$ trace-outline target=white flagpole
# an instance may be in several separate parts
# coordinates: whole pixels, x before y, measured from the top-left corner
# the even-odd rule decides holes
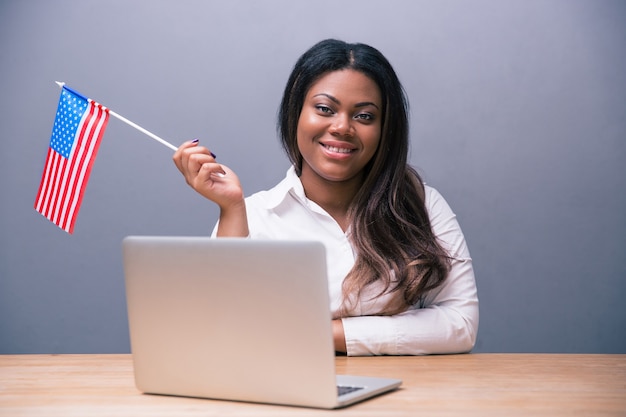
[[[109,109],[109,114],[114,117],[145,134],[155,140],[175,151],[177,150],[177,147],[168,142],[154,134],[131,121]],[[61,88],[65,85],[65,83],[56,81],[57,85]]]

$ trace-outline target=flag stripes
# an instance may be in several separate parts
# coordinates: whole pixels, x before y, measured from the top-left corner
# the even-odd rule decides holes
[[[64,86],[63,88],[52,137],[35,203],[35,209],[51,221],[67,232],[72,233],[92,167],[94,161],[109,118],[109,113],[108,109],[92,100],[83,97]]]

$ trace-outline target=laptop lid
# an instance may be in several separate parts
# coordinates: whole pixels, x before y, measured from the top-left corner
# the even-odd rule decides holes
[[[397,387],[401,381],[372,379],[367,384],[367,389],[360,389],[342,399],[338,399],[324,246],[318,242],[238,239],[213,239],[206,237],[173,237],[131,236],[123,240],[123,251],[130,336],[136,384],[140,391],[149,393],[327,408],[342,406]]]

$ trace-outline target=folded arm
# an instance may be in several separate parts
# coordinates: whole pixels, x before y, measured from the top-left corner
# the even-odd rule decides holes
[[[454,214],[447,203],[437,191],[431,188],[427,192],[427,204],[433,231],[452,258],[450,271],[442,286],[427,294],[419,304],[404,312],[393,316],[364,316],[343,318],[342,322],[348,355],[377,355],[381,354],[402,355],[461,353],[470,351],[474,346],[477,335],[479,319],[478,299],[472,260],[462,232]]]
[[[439,288],[436,294],[429,294],[424,301],[424,305],[393,316],[371,316],[351,317],[342,319],[348,355],[411,355],[461,353],[470,351],[475,344],[478,326],[478,302],[470,258],[456,261],[455,274],[448,277],[444,286]]]

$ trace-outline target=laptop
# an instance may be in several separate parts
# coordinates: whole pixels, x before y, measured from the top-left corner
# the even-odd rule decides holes
[[[332,409],[346,406],[395,389],[401,385],[400,379],[336,375],[326,265],[325,248],[321,242],[262,240],[236,238],[129,236],[122,242],[130,337],[136,386],[145,393]]]

